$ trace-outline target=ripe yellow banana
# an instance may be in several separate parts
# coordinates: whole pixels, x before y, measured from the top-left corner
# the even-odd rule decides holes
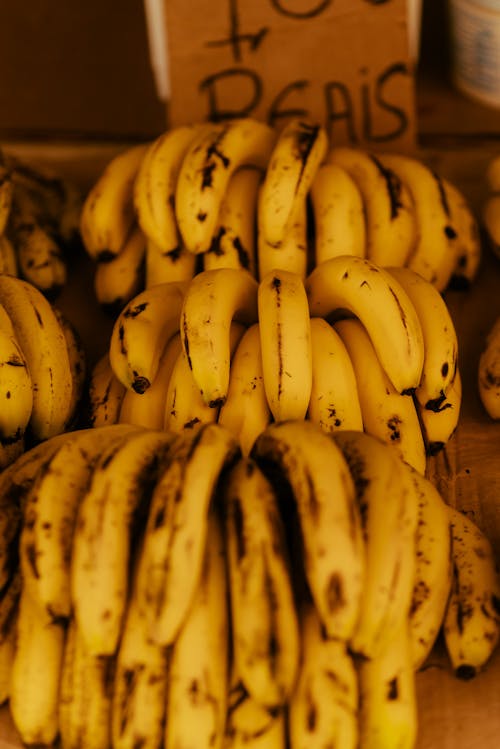
[[[261,281],[271,272],[275,270],[291,272],[297,275],[302,279],[306,278],[308,267],[308,220],[306,199],[302,199],[294,208],[289,220],[283,239],[277,248],[267,241],[263,233],[258,232],[257,243],[258,269],[258,277]],[[263,191],[261,187],[259,194],[257,211],[258,223],[265,208],[263,200]]]
[[[103,451],[93,469],[91,479],[79,504],[73,540],[71,568],[71,595],[78,624],[90,653],[109,656],[114,653],[119,639],[129,587],[128,576],[133,540],[140,528],[148,508],[150,493],[172,441],[172,435],[162,431],[138,429]]]
[[[381,158],[383,164],[393,171],[403,183],[407,185],[413,200],[417,224],[417,242],[405,264],[436,286],[441,293],[448,285],[457,263],[457,231],[452,221],[451,213],[442,179],[436,172],[421,159],[401,154],[384,154]],[[386,265],[400,265],[400,263],[390,263]]]
[[[239,461],[231,471],[224,487],[224,511],[231,618],[231,626],[234,666],[249,694],[260,704],[270,707],[283,706],[290,696],[297,676],[300,653],[299,623],[295,603],[291,568],[284,524],[278,506],[278,497],[274,489],[254,460],[246,458]]]
[[[358,723],[358,687],[356,670],[352,656],[348,652],[344,641],[325,638],[320,621],[312,604],[306,603],[302,605],[301,620],[301,647],[302,657],[299,675],[289,703],[288,714],[289,749],[321,749],[328,746],[338,746],[344,749],[357,749],[359,734]]]
[[[387,271],[366,259],[350,256],[338,256],[324,262],[310,273],[305,283],[309,301],[311,317],[324,317],[346,309],[360,319],[368,333],[382,366],[398,392],[403,393],[414,390],[420,382],[424,357],[424,349],[422,328],[415,308],[405,291]]]
[[[312,374],[311,393],[306,417],[329,433],[343,428],[363,431],[363,421],[355,373],[350,356],[345,345],[335,329],[323,318],[317,317],[310,320],[311,336]]]
[[[25,356],[17,338],[15,329],[12,320],[4,306],[0,302],[0,397],[1,401],[0,416],[0,437],[3,443],[15,442],[21,438],[25,433],[31,418],[34,398],[30,373]]]
[[[256,439],[251,455],[269,478],[296,517],[301,539],[296,540],[303,552],[304,574],[327,636],[347,640],[351,637],[358,619],[363,591],[365,568],[365,554],[358,507],[356,502],[354,482],[342,452],[329,435],[310,421],[289,421],[271,425]]]
[[[97,263],[94,272],[94,291],[96,299],[103,309],[115,317],[131,299],[139,293],[144,287],[144,261],[146,250],[146,239],[142,231],[138,226],[133,226],[119,253],[109,260]]]
[[[32,382],[33,402],[30,420],[30,428],[36,441],[46,439],[64,430],[71,416],[73,381],[65,336],[53,307],[38,289],[22,279],[0,275],[0,301],[11,319],[19,345],[25,357]]]
[[[303,280],[295,273],[283,270],[273,270],[260,281],[258,288],[258,311],[264,386],[269,406],[275,421],[281,421],[289,419],[304,419],[308,408],[312,384],[312,361],[309,307]]]
[[[456,232],[456,250],[457,254],[456,263],[450,281],[450,286],[460,289],[469,288],[476,278],[482,259],[482,247],[479,224],[478,220],[463,192],[453,183],[443,178],[442,182],[450,212],[451,220]]]
[[[206,424],[181,432],[169,453],[167,466],[162,470],[154,488],[145,531],[144,542],[139,558],[137,585],[139,600],[148,617],[150,636],[159,644],[168,645],[174,642],[191,606],[200,577],[207,534],[208,512],[220,475],[239,455],[238,444],[230,433],[218,424]]]
[[[235,171],[229,181],[220,206],[217,225],[213,239],[209,248],[203,255],[203,270],[208,270],[221,267],[230,267],[247,269],[255,278],[257,273],[256,238],[256,217],[258,192],[263,173],[261,169],[250,166],[243,166]]]
[[[86,195],[82,207],[80,221],[80,232],[85,249],[91,258],[98,261],[110,260],[121,251],[136,220],[136,214],[134,204],[134,181],[149,144],[141,144],[129,147],[121,151],[109,161]]]
[[[313,249],[314,265],[318,265],[329,258],[343,254],[365,257],[367,252],[367,228],[362,195],[359,187],[346,169],[335,163],[325,163],[320,166],[311,185],[310,197],[314,219],[314,242]]]
[[[180,240],[174,208],[176,185],[180,167],[188,149],[197,135],[204,129],[202,125],[184,125],[166,130],[148,146],[138,170],[134,185],[134,204],[138,222],[147,238],[156,245],[162,254],[177,251],[180,246]]]
[[[111,366],[109,352],[105,351],[92,367],[90,373],[88,387],[88,414],[87,419],[90,426],[96,428],[117,423],[119,420],[120,408],[127,390],[125,386],[116,376]]]
[[[427,455],[433,456],[443,449],[455,432],[459,422],[462,400],[462,380],[458,365],[454,377],[447,390],[445,398],[436,409],[429,409],[421,406],[415,398],[414,401],[418,412]]]
[[[258,293],[258,283],[249,272],[232,268],[219,268],[214,270],[202,271],[193,278],[186,291],[180,317],[180,328],[182,341],[192,374],[206,404],[214,408],[223,404],[226,398],[229,384],[230,358],[230,327],[233,320],[248,326],[257,321],[258,313],[257,299]]]
[[[209,249],[215,232],[220,206],[230,178],[237,168],[246,165],[254,165],[263,169],[267,166],[276,135],[273,129],[267,125],[249,117],[245,117],[214,125],[202,131],[201,135],[193,141],[185,156],[178,174],[175,197],[175,211],[179,229],[183,242],[187,249],[196,254],[203,253]]]
[[[326,132],[322,126],[299,119],[294,117],[280,132],[270,155],[259,199],[262,205],[259,211],[258,231],[262,236],[264,243],[274,248],[279,248],[287,235],[290,224],[297,212],[298,207],[304,203],[317,170],[324,158],[328,147],[328,140]]]
[[[181,246],[176,249],[169,252],[164,252],[149,238],[146,245],[145,260],[145,275],[144,284],[146,289],[154,285],[179,281],[188,281],[194,276],[197,271],[198,263],[198,257]]]
[[[390,267],[386,268],[404,289],[416,309],[421,324],[424,346],[424,358],[421,379],[415,391],[416,398],[423,407],[432,410],[438,408],[445,399],[447,391],[455,376],[458,358],[458,338],[453,320],[445,300],[433,284],[409,268]]]
[[[360,734],[359,749],[414,749],[418,730],[418,708],[417,704],[415,676],[412,660],[408,622],[407,618],[380,656],[360,661],[358,671],[360,700],[359,729]]]
[[[331,436],[342,451],[355,482],[357,498],[365,542],[366,568],[363,592],[358,620],[349,643],[350,648],[357,654],[367,658],[377,657],[391,642],[393,636],[408,617],[414,582],[415,560],[415,535],[417,523],[417,504],[416,495],[408,469],[386,443],[364,432],[342,430]]]
[[[245,689],[237,674],[233,673],[228,699],[228,707],[224,745],[224,749],[284,749],[287,744],[286,717],[284,709],[269,709],[255,701]]]
[[[453,578],[444,618],[443,627],[445,645],[455,674],[460,678],[466,680],[474,677],[488,662],[500,639],[500,577],[496,564],[494,549],[489,539],[474,521],[464,513],[453,507],[447,506],[451,528],[451,550],[453,566]]]
[[[165,749],[176,749],[181,746],[191,749],[202,746],[222,749],[226,719],[229,681],[229,621],[225,548],[220,520],[214,511],[209,511],[207,535],[203,564],[192,604],[180,631],[172,647],[168,670],[167,709],[164,745]]]
[[[381,365],[369,335],[364,327],[358,319],[353,318],[338,321],[333,325],[340,336],[349,354],[355,373],[364,430],[369,434],[377,437],[392,447],[400,457],[423,474],[426,468],[426,450],[418,416],[414,401],[411,395],[402,394],[396,390]]]
[[[22,579],[19,567],[17,566],[1,590],[0,599],[0,706],[9,700],[10,690],[11,673],[14,658],[17,627],[17,620],[20,596],[22,585]]]
[[[114,323],[109,344],[109,356],[111,365],[116,377],[127,388],[131,388],[142,394],[153,382],[157,372],[161,355],[167,342],[180,328],[180,315],[185,293],[190,286],[188,282],[171,282],[156,285],[142,291],[125,306]]]
[[[246,329],[237,346],[231,362],[228,394],[225,402],[219,410],[218,422],[232,433],[239,443],[243,455],[248,455],[257,436],[268,426],[272,419],[264,387],[259,324],[255,323]]]
[[[483,344],[478,364],[477,378],[479,395],[484,408],[488,414],[493,419],[500,419],[500,315],[495,321],[488,332]]]
[[[87,352],[82,338],[79,331],[73,322],[59,308],[54,306],[53,309],[64,333],[72,377],[72,387],[71,402],[66,430],[71,430],[72,426],[80,420],[79,408],[84,398],[87,382]]]
[[[362,197],[366,224],[366,247],[365,256],[372,262],[378,265],[404,265],[416,242],[418,227],[412,197],[404,182],[387,163],[378,156],[361,148],[345,146],[331,148],[326,158],[326,164],[334,164],[346,170],[358,187]]]

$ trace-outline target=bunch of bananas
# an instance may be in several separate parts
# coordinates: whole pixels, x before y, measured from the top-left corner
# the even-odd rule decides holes
[[[440,176],[419,158],[398,154],[373,154],[359,148],[331,146],[323,127],[294,118],[281,132],[249,117],[218,124],[206,123],[169,129],[152,142],[130,147],[113,158],[86,195],[81,217],[81,235],[89,256],[95,261],[95,293],[100,303],[113,312],[122,308],[136,293],[155,284],[190,279],[199,271],[223,267],[244,268],[260,281],[271,269],[286,270],[304,277],[315,267],[333,256],[351,254],[383,266],[404,266],[416,271],[442,292],[451,284],[469,285],[475,277],[481,257],[478,223],[467,201],[455,185]]]
[[[72,427],[86,385],[86,355],[78,332],[70,320],[33,285],[20,278],[6,274],[0,275],[0,468],[5,467],[18,457],[30,444],[45,440]]]
[[[407,267],[382,268],[365,258],[341,254],[318,265],[305,280],[292,271],[271,271],[259,282],[245,269],[221,268],[201,271],[189,281],[167,282],[143,290],[122,309],[113,325],[108,349],[89,374],[87,423],[97,426],[122,422],[180,433],[198,423],[218,422],[232,432],[247,455],[259,433],[272,422],[308,418],[329,432],[345,429],[361,429],[390,443],[409,464],[424,474],[427,456],[443,447],[455,431],[460,414],[461,388],[456,331],[446,303],[434,285]]]
[[[467,517],[444,502],[434,485],[403,461],[383,441],[354,429],[329,434],[310,421],[294,420],[267,426],[245,457],[233,435],[220,424],[204,424],[180,434],[126,425],[114,425],[68,432],[36,445],[0,474],[3,524],[0,539],[0,700],[7,703],[23,744],[50,746],[59,738],[62,749],[121,749],[170,747],[311,749],[335,745],[346,749],[413,748],[419,726],[415,679],[442,631],[454,674],[467,680],[486,667],[500,637],[500,583],[489,538]]]
[[[79,224],[82,205],[82,196],[76,186],[67,180],[24,162],[11,154],[0,152],[0,272],[28,281],[50,299],[54,299],[67,282],[69,262],[69,252],[79,240]]]

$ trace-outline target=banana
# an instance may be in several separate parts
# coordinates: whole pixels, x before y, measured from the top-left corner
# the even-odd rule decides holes
[[[10,686],[12,667],[14,659],[17,628],[18,607],[22,585],[22,579],[18,566],[7,582],[0,590],[0,706],[9,700],[10,692]]]
[[[414,671],[421,668],[432,649],[440,632],[451,587],[452,577],[450,520],[447,508],[439,492],[430,480],[413,471],[411,473],[416,486],[418,501],[418,519],[415,544],[415,578],[409,616],[410,638]]]
[[[138,222],[147,238],[158,247],[159,251],[166,254],[177,251],[180,246],[180,240],[174,206],[177,179],[183,159],[196,136],[200,134],[206,126],[200,125],[185,125],[168,129],[149,144],[138,170],[134,185],[134,204]]]
[[[238,441],[242,454],[248,455],[256,438],[271,422],[272,416],[265,393],[263,377],[260,332],[258,323],[255,323],[245,330],[237,346],[231,361],[229,386],[226,401],[219,410],[218,423],[230,431]]]
[[[177,358],[182,350],[179,332],[175,333],[167,343],[161,356],[157,373],[150,387],[143,393],[138,393],[132,389],[127,389],[122,401],[118,419],[119,423],[137,424],[151,429],[164,430],[164,416],[169,383]]]
[[[462,382],[460,370],[457,365],[454,379],[447,390],[445,400],[435,409],[428,409],[424,407],[415,399],[414,400],[419,416],[421,428],[427,455],[431,456],[435,455],[444,448],[455,432],[459,422],[462,400]]]
[[[489,330],[483,343],[479,359],[477,374],[478,391],[483,406],[488,415],[493,419],[500,419],[500,314]]]
[[[12,178],[11,169],[8,164],[8,160],[2,151],[0,154],[0,236],[4,233],[10,217],[13,200],[14,187]]]
[[[11,319],[17,339],[25,357],[32,382],[33,402],[30,420],[30,430],[36,440],[42,440],[64,431],[71,414],[73,381],[65,336],[52,306],[39,290],[24,280],[9,276],[0,275],[0,301]]]
[[[80,225],[81,238],[87,253],[94,260],[103,262],[112,259],[121,251],[136,220],[134,201],[134,181],[149,144],[141,144],[128,147],[121,151],[109,161],[102,172],[97,178],[85,196],[81,210]]]
[[[258,309],[263,376],[266,396],[275,421],[305,418],[310,398],[312,383],[312,361],[310,319],[308,301],[303,281],[297,274],[283,270],[273,270],[261,280],[258,287]]]
[[[143,547],[138,561],[137,586],[140,605],[147,613],[151,638],[163,646],[173,643],[189,611],[199,581],[207,535],[207,516],[220,476],[240,455],[237,443],[231,434],[218,424],[204,424],[181,433],[170,452],[167,466],[160,474],[154,490],[147,520]]]
[[[294,273],[304,280],[307,274],[309,257],[308,246],[308,227],[307,204],[304,198],[294,208],[289,220],[285,234],[278,248],[268,242],[262,232],[258,232],[257,243],[258,277],[262,281],[272,270],[281,270]],[[263,191],[261,187],[258,202],[258,223],[260,223],[262,214],[266,208],[263,201]]]
[[[495,649],[500,639],[500,578],[496,563],[494,550],[489,539],[474,521],[468,516],[454,507],[447,506],[451,528],[451,550],[453,566],[453,579],[443,621],[444,641],[455,675],[464,680],[471,679],[485,666]]]
[[[86,648],[84,639],[78,628],[76,620],[72,616],[68,625],[60,677],[59,704],[58,718],[61,749],[109,749],[111,740],[111,700],[115,657],[92,656]]]
[[[432,410],[438,408],[446,398],[446,393],[455,376],[458,358],[458,339],[454,323],[446,302],[435,286],[410,268],[390,267],[386,268],[404,289],[416,309],[421,325],[424,344],[424,358],[421,379],[415,391],[416,398],[423,407]]]
[[[199,254],[208,250],[214,237],[221,202],[227,190],[228,182],[235,171],[241,166],[252,165],[262,169],[267,166],[276,136],[275,131],[267,125],[249,117],[244,117],[217,124],[202,130],[201,135],[193,141],[184,158],[178,175],[175,196],[175,211],[180,233],[184,244],[189,251]]]
[[[229,181],[220,206],[217,225],[211,245],[203,255],[203,270],[208,270],[221,267],[230,267],[247,269],[255,278],[257,274],[256,240],[257,228],[256,216],[259,187],[263,174],[262,170],[251,166],[242,166],[234,172]]]
[[[12,241],[6,234],[0,234],[0,272],[8,275],[17,276],[19,275],[19,270],[16,250]]]
[[[403,393],[414,390],[421,380],[424,355],[423,333],[415,307],[401,286],[389,273],[369,260],[352,256],[338,256],[323,263],[312,271],[306,280],[305,285],[309,300],[311,317],[326,317],[331,314],[346,309],[359,318],[367,330],[382,366],[398,392]]]
[[[280,131],[270,156],[261,190],[258,232],[262,235],[264,243],[278,249],[286,236],[291,222],[296,214],[298,206],[304,203],[316,173],[327,152],[328,138],[325,130],[321,125],[294,118]]]
[[[230,602],[231,606],[231,625],[234,666],[246,690],[256,702],[270,708],[285,704],[291,694],[298,671],[300,648],[299,623],[296,609],[289,556],[284,525],[278,506],[278,496],[269,481],[252,458],[244,458],[237,463],[231,471],[224,486],[224,515]]]
[[[59,698],[59,684],[64,650],[65,630],[61,622],[54,619],[32,599],[27,589],[23,588],[21,592],[17,620],[16,643],[11,672],[9,705],[12,718],[21,740],[26,745],[35,745],[50,746],[55,742],[59,732],[58,710]]]
[[[382,163],[396,174],[403,184],[406,184],[412,196],[417,223],[417,242],[406,261],[405,265],[418,273],[435,286],[441,292],[447,288],[457,263],[457,231],[453,224],[450,208],[442,178],[420,159],[402,154],[384,154],[381,158]],[[387,265],[401,265],[401,263],[388,262]]]
[[[357,318],[338,320],[334,325],[349,354],[355,373],[364,431],[379,438],[393,448],[399,456],[423,474],[426,468],[426,450],[418,416],[413,398],[409,395],[402,394],[396,390],[381,365],[367,331]]]
[[[450,212],[451,221],[456,233],[456,261],[450,281],[450,286],[454,288],[463,289],[469,288],[476,278],[478,273],[482,258],[482,247],[479,224],[478,220],[465,196],[455,184],[443,178],[442,182]]]
[[[500,192],[494,192],[486,196],[482,209],[481,214],[487,237],[489,241],[489,245],[495,256],[500,258]]]
[[[120,411],[127,389],[117,378],[110,364],[109,351],[105,351],[91,368],[88,386],[88,403],[87,407],[88,413],[87,420],[90,426],[95,428],[118,423],[120,415]]]
[[[30,373],[25,356],[17,338],[15,329],[10,316],[4,306],[0,302],[0,397],[1,401],[0,416],[0,438],[3,444],[14,443],[22,437],[25,433],[31,418],[34,398]]]
[[[92,472],[91,480],[79,504],[74,533],[70,577],[70,589],[76,618],[90,654],[110,655],[115,651],[121,629],[128,592],[128,571],[134,542],[148,509],[151,492],[166,454],[172,442],[172,436],[166,432],[140,429],[103,451]]]
[[[418,729],[418,715],[415,676],[412,660],[407,620],[404,620],[401,626],[383,652],[377,657],[360,661],[358,673],[360,700],[359,727],[360,738],[359,749],[413,749],[416,745],[416,740]]]
[[[146,250],[146,238],[141,229],[136,225],[131,228],[121,249],[113,258],[105,262],[98,262],[95,267],[94,276],[94,292],[96,300],[103,309],[115,317],[131,299],[143,289],[145,284],[144,275],[144,270]]]
[[[197,273],[198,257],[181,246],[169,252],[164,252],[150,239],[147,240],[145,255],[145,277],[144,282],[145,288],[149,288],[153,285],[179,281],[188,281]]]
[[[125,306],[118,316],[112,328],[109,346],[109,356],[112,368],[119,381],[127,388],[131,388],[142,394],[153,382],[157,372],[161,355],[167,342],[180,328],[180,317],[184,297],[191,284],[187,282],[173,282],[156,285],[142,291]]]
[[[362,194],[356,182],[346,169],[335,163],[324,163],[319,168],[312,183],[310,193],[312,210],[314,218],[314,243],[313,247],[314,265],[318,265],[329,258],[339,255],[350,255],[365,257],[367,250],[367,229]]]
[[[53,309],[60,324],[65,338],[72,377],[72,385],[71,404],[69,410],[70,415],[65,429],[70,430],[73,424],[79,420],[79,406],[81,405],[86,388],[87,382],[87,355],[85,346],[79,330],[64,312],[54,305]]]
[[[289,749],[321,749],[328,746],[338,746],[344,749],[356,749],[358,745],[358,694],[357,675],[352,656],[347,651],[345,642],[326,638],[313,605],[308,602],[302,606],[301,619],[301,632],[302,658],[298,679],[290,700],[288,710]]]
[[[341,338],[333,327],[323,318],[317,317],[310,320],[311,336],[312,376],[311,393],[306,417],[329,433],[343,428],[363,431],[363,421],[355,373],[350,356]]]
[[[208,519],[207,539],[203,565],[192,605],[172,648],[168,671],[167,710],[164,745],[165,749],[209,747],[216,749],[222,749],[227,711],[229,669],[229,620],[224,539],[220,520],[214,511],[210,511]]]
[[[170,658],[166,649],[152,642],[149,637],[146,617],[139,607],[134,579],[131,584],[131,591],[125,614],[122,632],[115,659],[111,701],[111,736],[110,745],[118,749],[123,749],[141,746],[145,748],[157,749],[163,741],[167,691],[167,685],[170,680]]]
[[[287,745],[287,736],[285,710],[281,708],[269,709],[259,703],[251,697],[235,674],[233,672],[228,698],[228,708],[223,749],[284,749]]]
[[[193,377],[184,349],[181,347],[174,364],[166,390],[166,395],[163,409],[164,413],[163,428],[172,432],[177,433],[201,423],[209,423],[218,421],[219,408],[209,406],[204,400]],[[232,359],[234,351],[246,328],[239,323],[232,321],[230,327],[230,362]]]
[[[280,497],[287,501],[287,512],[296,514],[300,537],[296,542],[301,545],[305,576],[322,623],[328,636],[346,640],[351,637],[358,619],[364,582],[365,556],[359,513],[356,501],[354,483],[342,451],[327,434],[310,421],[289,421],[270,425],[255,441],[251,455],[274,485]]]
[[[380,156],[357,147],[340,146],[331,148],[325,159],[327,164],[334,164],[344,169],[356,183],[362,196],[366,225],[366,243],[365,256],[376,265],[404,265],[413,250],[417,236],[418,223],[411,195],[405,183],[395,171]]]
[[[414,582],[415,558],[415,536],[417,524],[417,502],[415,490],[407,468],[386,443],[363,432],[342,430],[331,435],[342,451],[355,482],[357,502],[362,523],[365,542],[366,570],[359,617],[348,646],[357,654],[367,658],[377,657],[390,643],[394,634],[408,617]]]
[[[220,268],[214,270],[202,271],[193,278],[185,293],[180,318],[180,327],[182,343],[192,374],[206,404],[214,408],[221,406],[226,399],[229,383],[230,357],[230,323],[235,321],[247,326],[258,321],[258,283],[248,271],[231,268]]]

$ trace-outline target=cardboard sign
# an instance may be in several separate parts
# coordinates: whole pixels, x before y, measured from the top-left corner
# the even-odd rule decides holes
[[[169,126],[209,120],[223,120],[233,117],[252,116],[279,128],[292,117],[299,116],[324,124],[332,142],[390,150],[412,150],[415,141],[414,67],[409,54],[407,22],[407,0],[215,0],[165,0],[170,72],[170,97],[167,114]]]

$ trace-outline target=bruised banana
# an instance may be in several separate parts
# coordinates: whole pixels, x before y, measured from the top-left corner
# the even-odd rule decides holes
[[[364,432],[342,430],[332,435],[335,442],[340,448],[347,462],[356,487],[356,495],[365,538],[366,570],[359,617],[349,643],[351,650],[366,658],[375,657],[388,647],[394,634],[408,617],[414,581],[415,557],[415,544],[414,539],[417,522],[417,505],[407,466],[401,462],[388,445]]]
[[[447,506],[451,528],[451,551],[453,567],[453,577],[443,623],[444,641],[455,675],[465,680],[473,678],[488,662],[500,639],[500,577],[496,564],[494,550],[489,539],[474,521],[458,509]]]
[[[460,370],[457,366],[454,378],[447,390],[445,398],[436,409],[430,409],[423,407],[415,398],[414,400],[419,417],[427,455],[431,456],[435,455],[444,448],[455,432],[458,425],[462,402],[462,382]]]
[[[483,406],[488,415],[493,419],[500,419],[500,315],[492,325],[486,336],[479,358],[477,374],[478,391]]]
[[[418,227],[411,194],[400,176],[385,162],[375,154],[367,152],[360,148],[345,146],[331,148],[326,158],[326,164],[334,164],[346,170],[358,187],[362,197],[366,224],[366,247],[365,256],[372,262],[378,265],[404,265],[413,249],[416,241]]]
[[[364,431],[379,438],[393,448],[399,456],[423,474],[426,467],[426,450],[418,416],[414,401],[411,396],[397,392],[381,365],[366,329],[356,318],[340,320],[333,325],[340,336],[349,354],[355,373]]]
[[[167,342],[180,328],[180,316],[185,295],[190,286],[187,282],[173,282],[156,285],[142,291],[125,306],[117,318],[112,329],[109,346],[109,355],[111,366],[118,380],[127,388],[131,388],[138,393],[144,393],[154,380],[158,369],[161,355]]]
[[[270,707],[284,705],[291,694],[298,670],[300,647],[299,629],[285,529],[278,505],[278,498],[274,489],[253,459],[247,458],[239,461],[231,471],[224,487],[224,513],[228,576],[231,607],[231,628],[234,666],[249,694],[260,704]]]
[[[302,279],[296,274],[288,271],[275,269],[266,275],[260,282],[258,288],[258,311],[263,375],[265,392],[274,420],[278,422],[290,419],[304,419],[306,415],[312,387],[312,365],[310,321],[308,300]]]
[[[228,706],[223,749],[284,749],[287,744],[287,736],[285,710],[281,708],[267,708],[259,703],[247,692],[237,674],[233,670],[228,698]]]
[[[202,271],[194,277],[186,290],[180,316],[180,328],[183,347],[194,379],[206,404],[213,408],[217,408],[223,404],[227,396],[229,382],[230,360],[230,325],[233,320],[247,326],[258,321],[258,283],[249,272],[232,268],[219,268],[214,270]]]
[[[176,749],[181,746],[192,749],[202,746],[222,749],[226,720],[230,666],[229,639],[229,622],[226,563],[223,533],[219,517],[212,509],[209,514],[206,544],[203,564],[192,604],[180,631],[172,647],[169,661],[166,703],[167,709],[164,744],[165,749]]]
[[[259,323],[255,323],[245,330],[236,348],[231,362],[228,394],[225,402],[220,409],[218,417],[218,422],[232,433],[238,441],[243,455],[248,455],[256,438],[269,424],[273,420],[265,392],[262,365],[261,343]]]
[[[327,432],[345,429],[363,430],[363,421],[355,373],[350,356],[345,345],[335,329],[324,318],[317,317],[310,320],[311,338],[312,376],[311,393],[306,417]]]
[[[5,234],[0,234],[0,273],[7,274],[5,275],[19,276],[19,270],[16,249],[11,239]]]
[[[166,432],[138,429],[102,452],[92,471],[91,479],[79,504],[73,540],[70,587],[76,619],[90,653],[107,656],[114,652],[118,643],[128,594],[128,570],[136,536],[147,512],[151,492],[173,437]]]
[[[351,255],[365,257],[367,249],[366,224],[362,194],[357,184],[346,169],[335,163],[325,163],[319,167],[312,183],[310,193],[312,209],[314,217],[314,264],[318,265],[329,258],[339,255]]]
[[[258,229],[265,245],[279,249],[289,229],[290,224],[300,205],[304,203],[317,170],[324,158],[328,147],[328,139],[325,129],[317,124],[294,118],[280,132],[270,155],[261,190]]]
[[[144,535],[144,541],[138,561],[137,588],[140,605],[147,614],[150,637],[160,645],[169,645],[174,642],[190,609],[200,577],[207,534],[209,509],[221,475],[240,455],[238,444],[232,435],[218,424],[203,424],[191,430],[186,430],[179,435],[169,453],[167,465],[160,473],[153,492]]]
[[[257,242],[256,221],[257,201],[261,179],[263,174],[262,170],[251,166],[242,166],[234,172],[228,183],[227,188],[220,206],[217,227],[210,247],[203,255],[203,269],[208,270],[221,267],[243,268],[248,271],[255,277],[257,272],[257,261],[256,252]]]
[[[338,746],[344,749],[357,749],[359,735],[357,711],[358,707],[358,692],[357,675],[352,656],[348,652],[344,641],[326,638],[319,619],[313,605],[308,602],[303,604],[301,614],[301,647],[302,657],[298,678],[289,702],[287,723],[288,727],[290,749],[321,749],[328,746]]]
[[[356,626],[363,594],[365,567],[365,554],[354,484],[347,462],[340,449],[329,436],[316,425],[308,421],[290,421],[271,425],[256,439],[251,455],[275,487],[279,497],[283,492],[292,512],[296,513],[299,537],[296,541],[301,546],[305,577],[322,623],[328,636],[345,640],[350,638]]]
[[[178,226],[183,243],[188,250],[196,254],[204,253],[209,249],[215,233],[220,206],[231,176],[237,168],[246,165],[254,165],[263,169],[267,166],[276,135],[274,130],[267,125],[251,118],[247,117],[232,120],[226,123],[214,124],[205,130],[193,141],[184,158],[178,175],[175,196],[175,210]]]
[[[87,391],[87,419],[91,427],[97,428],[118,423],[122,403],[127,390],[125,386],[116,376],[111,366],[109,352],[105,351],[91,369]]]
[[[457,255],[455,264],[449,284],[452,288],[465,289],[469,288],[476,278],[478,273],[482,258],[482,247],[479,224],[478,220],[465,196],[455,184],[443,178],[442,182],[449,208],[452,224],[456,232],[456,251]]]
[[[34,398],[31,377],[27,362],[18,340],[12,320],[4,306],[0,302],[0,396],[2,404],[0,411],[0,438],[3,444],[15,442],[24,435],[31,419]]]
[[[359,318],[367,330],[381,364],[398,393],[411,392],[417,387],[421,379],[424,357],[424,348],[422,328],[415,307],[402,287],[388,272],[367,259],[350,256],[338,256],[326,261],[312,271],[306,280],[305,285],[308,297],[311,317],[326,317],[340,310],[347,310]]]
[[[97,263],[94,272],[94,291],[96,299],[103,309],[115,317],[127,303],[144,288],[144,261],[146,250],[146,239],[142,231],[138,226],[133,226],[119,253],[109,261]]]
[[[120,253],[136,220],[134,201],[134,184],[138,171],[149,144],[140,144],[122,150],[109,161],[88,192],[83,203],[80,220],[80,232],[84,246],[90,257],[97,261],[110,260]]]

